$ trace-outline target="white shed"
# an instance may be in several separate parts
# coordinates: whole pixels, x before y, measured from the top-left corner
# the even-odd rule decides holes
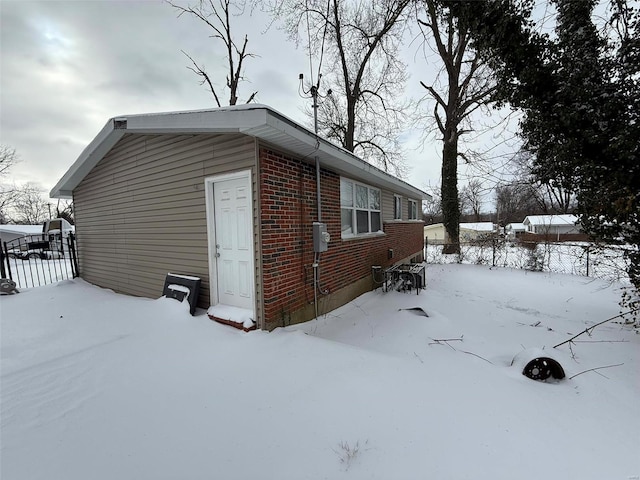
[[[43,225],[0,225],[0,242],[8,242],[26,235],[37,235],[43,232]]]
[[[523,224],[525,225],[527,233],[547,235],[554,235],[575,234],[582,233],[577,223],[579,217],[569,214],[562,215],[534,215],[525,217]]]

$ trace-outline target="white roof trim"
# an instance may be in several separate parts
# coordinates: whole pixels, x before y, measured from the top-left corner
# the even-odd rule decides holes
[[[126,133],[154,134],[169,133],[242,133],[259,139],[299,155],[313,162],[315,155],[319,158],[321,165],[342,175],[349,176],[385,188],[412,198],[427,200],[432,199],[427,193],[383,171],[359,158],[350,152],[319,137],[309,130],[267,106],[254,104],[215,109],[119,116],[110,119],[103,128],[54,187],[49,195],[53,198],[71,198],[73,190],[91,170]]]

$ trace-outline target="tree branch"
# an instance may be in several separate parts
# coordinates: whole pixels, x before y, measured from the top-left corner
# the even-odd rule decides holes
[[[596,327],[603,324],[613,320],[638,311],[638,309],[633,309],[602,321],[591,326],[587,328],[583,331],[567,340],[560,343],[554,346],[553,348],[556,348],[565,344],[571,342],[576,338],[586,333],[590,334],[591,331]]]
[[[590,369],[583,371],[568,378],[572,379],[584,373],[595,371],[602,369],[610,368],[624,365],[624,363],[620,363],[620,364],[609,365]]]
[[[193,64],[195,68],[191,67],[186,67],[195,73],[199,76],[203,78],[200,82],[201,85],[207,83],[214,98],[218,107],[222,107],[212,82],[211,81],[207,73],[201,68],[197,64],[192,57],[185,52],[181,50],[183,54],[189,58]]]

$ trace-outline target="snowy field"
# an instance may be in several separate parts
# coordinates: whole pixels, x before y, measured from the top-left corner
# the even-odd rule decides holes
[[[150,300],[121,296],[75,279],[1,298],[1,480],[200,479],[355,479],[628,480],[640,477],[640,335],[622,323],[608,322],[581,336],[570,346],[552,347],[589,327],[618,313],[619,285],[583,277],[454,264],[427,266],[428,286],[421,294],[373,291],[317,320],[275,331],[244,333],[208,320],[202,311],[190,318],[187,305],[166,299]],[[568,377],[560,382],[535,382],[510,365],[514,356],[532,347],[542,348],[561,363]],[[421,307],[429,316],[419,314],[413,307]]]

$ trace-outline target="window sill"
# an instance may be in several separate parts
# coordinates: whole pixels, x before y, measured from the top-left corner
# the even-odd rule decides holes
[[[419,219],[394,219],[390,220],[384,221],[385,224],[390,223],[424,223],[424,221]]]
[[[381,231],[377,232],[364,234],[358,234],[342,235],[341,238],[344,241],[363,240],[370,239],[374,239],[383,237],[387,237],[385,233]]]

